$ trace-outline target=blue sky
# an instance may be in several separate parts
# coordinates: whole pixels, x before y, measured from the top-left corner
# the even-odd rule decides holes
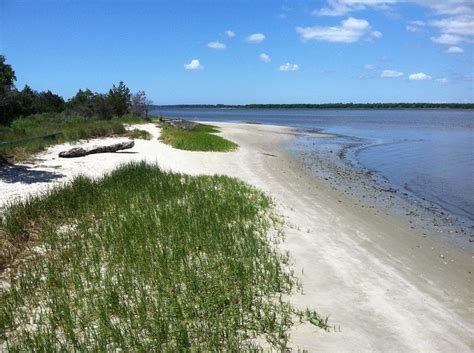
[[[16,71],[18,89],[26,83],[36,90],[51,90],[69,99],[80,87],[104,93],[113,83],[123,80],[134,92],[142,88],[156,104],[201,103],[224,103],[229,104],[272,103],[379,102],[474,102],[473,85],[474,2],[465,0],[386,0],[248,1],[42,1],[0,0],[0,51]]]

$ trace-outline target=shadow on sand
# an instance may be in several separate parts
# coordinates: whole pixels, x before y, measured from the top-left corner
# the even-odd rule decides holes
[[[30,184],[48,182],[64,177],[64,175],[59,173],[42,170],[37,170],[30,168],[26,166],[10,165],[2,165],[0,168],[0,181],[8,183],[19,183]]]

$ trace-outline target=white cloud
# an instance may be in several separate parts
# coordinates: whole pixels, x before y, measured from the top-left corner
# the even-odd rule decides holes
[[[328,0],[328,5],[320,9],[314,10],[312,14],[315,16],[342,16],[354,11],[364,10],[370,7],[376,8],[384,10],[389,8],[389,4],[390,5],[400,2],[400,0]]]
[[[255,43],[259,43],[263,41],[266,38],[264,34],[260,33],[255,33],[250,35],[245,39],[249,42]]]
[[[461,43],[463,40],[463,38],[457,35],[447,34],[443,34],[437,37],[431,37],[431,40],[435,43],[440,44],[453,45]]]
[[[208,48],[215,49],[225,49],[226,47],[227,46],[223,43],[216,41],[214,42],[209,42],[207,45]]]
[[[296,64],[286,63],[279,66],[278,70],[284,72],[297,71],[299,70],[299,66]]]
[[[461,48],[456,46],[451,46],[451,48],[450,46],[446,52],[449,53],[463,53],[464,51],[465,50]]]
[[[439,20],[435,20],[430,22],[431,26],[437,27],[444,33],[458,34],[459,35],[474,36],[474,19],[470,16],[459,16],[457,17],[451,17]]]
[[[375,65],[371,64],[365,64],[364,67],[364,69],[369,70],[371,70],[375,69]]]
[[[192,59],[190,63],[188,64],[184,64],[184,68],[187,70],[200,70],[204,69],[204,66],[201,65],[198,59]]]
[[[396,4],[415,4],[430,9],[431,11],[430,15],[443,16],[445,18],[439,18],[429,21],[411,21],[405,27],[407,31],[418,33],[428,33],[428,26],[436,28],[439,32],[431,37],[432,42],[444,45],[456,45],[462,43],[474,43],[474,0],[326,0],[326,5],[314,11],[312,15],[319,16],[340,16],[347,15],[353,12],[370,9],[383,10],[392,10]],[[371,36],[377,38],[376,34]]]
[[[413,3],[422,6],[428,7],[438,15],[474,15],[474,5],[472,0],[327,0],[327,6],[312,11],[314,16],[342,16],[351,12],[365,10],[369,8],[384,10],[390,9],[392,5],[403,3]]]
[[[267,63],[271,62],[271,60],[270,56],[265,53],[262,53],[259,55],[259,59],[263,62]]]
[[[409,75],[409,79],[415,81],[417,81],[430,80],[432,77],[424,73],[420,72],[418,73],[416,73]]]
[[[394,70],[383,70],[381,74],[381,77],[384,78],[390,78],[399,77],[404,75],[403,72],[398,71]]]
[[[235,32],[231,30],[226,30],[224,33],[227,37],[232,38],[236,36]]]
[[[422,26],[426,26],[426,22],[419,20],[414,20],[416,21],[411,21],[410,24],[417,26],[424,27]]]
[[[379,31],[372,31],[371,34],[371,36],[376,37],[374,38],[378,38],[377,39],[382,37],[382,33]]]
[[[351,8],[342,3],[335,1],[330,1],[330,5],[326,7],[324,7],[318,10],[314,10],[312,13],[313,16],[341,16],[345,15],[350,12],[351,12]]]
[[[415,20],[417,21],[410,21],[406,26],[406,30],[410,32],[424,32],[424,29],[422,29],[426,26],[426,22],[419,20]]]
[[[449,82],[448,79],[444,78],[439,78],[434,81],[441,83],[442,84],[447,84]]]
[[[436,14],[441,15],[474,15],[474,5],[471,0],[413,0],[411,1],[419,5],[427,6],[433,10]]]
[[[320,26],[306,27],[297,27],[296,30],[302,40],[314,40],[345,43],[351,43],[359,41],[364,36],[368,34],[376,38],[380,38],[383,34],[378,31],[371,31],[371,27],[368,21],[351,17],[340,22],[340,26],[324,27]]]
[[[433,42],[440,44],[449,44],[447,45],[458,44],[464,42],[470,43],[474,42],[474,15],[459,15],[461,16],[450,17],[442,19],[430,21],[430,25],[439,29],[442,34],[438,37],[431,38]]]

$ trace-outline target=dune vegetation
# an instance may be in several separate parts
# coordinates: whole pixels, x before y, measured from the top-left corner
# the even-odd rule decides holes
[[[50,190],[46,195],[32,197],[26,201],[9,206],[0,227],[4,265],[16,260],[5,283],[0,302],[0,340],[9,351],[157,351],[235,351],[257,349],[262,342],[282,351],[287,345],[289,327],[306,319],[321,328],[327,328],[327,320],[312,311],[298,311],[285,301],[284,296],[300,289],[297,280],[291,269],[288,256],[279,252],[277,246],[281,239],[281,223],[272,210],[272,200],[261,192],[237,179],[219,176],[191,176],[161,171],[158,167],[141,162],[126,165],[97,180],[81,177],[64,186]],[[11,251],[4,251],[7,243]]]
[[[97,138],[111,136],[125,136],[133,138],[151,139],[150,134],[143,130],[135,129],[130,131],[126,129],[126,124],[132,124],[143,123],[144,119],[140,117],[128,115],[111,119],[102,119],[86,118],[78,116],[69,117],[59,113],[44,113],[16,119],[8,126],[0,126],[0,141],[5,142],[19,142],[0,146],[0,153],[6,155],[11,155],[12,161],[23,161],[29,158],[34,154],[42,151],[52,145],[67,142],[74,142],[83,139]],[[61,133],[44,139],[43,136],[55,133]]]
[[[219,132],[218,128],[214,126],[205,124],[199,124],[189,129],[187,129],[171,126],[167,124],[161,124],[161,131],[160,140],[173,147],[179,149],[193,151],[206,151],[225,152],[234,151],[239,147],[235,143],[215,134]]]

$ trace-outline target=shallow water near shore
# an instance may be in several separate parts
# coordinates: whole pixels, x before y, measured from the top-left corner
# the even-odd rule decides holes
[[[190,109],[163,108],[152,113],[166,116],[208,121],[249,122],[298,127],[304,132],[320,132],[336,135],[332,138],[322,139],[315,138],[308,134],[303,134],[292,143],[290,149],[314,173],[327,179],[339,179],[341,185],[359,198],[369,198],[365,193],[363,185],[370,180],[378,184],[378,189],[388,194],[377,198],[387,199],[393,208],[397,208],[397,198],[403,197],[405,202],[422,206],[437,213],[432,220],[429,214],[422,215],[424,219],[429,219],[433,226],[444,225],[448,232],[473,233],[474,222],[474,112],[462,110],[339,110],[295,109]],[[420,213],[406,207],[397,212],[403,215]],[[358,177],[358,184],[351,172],[367,178]]]

